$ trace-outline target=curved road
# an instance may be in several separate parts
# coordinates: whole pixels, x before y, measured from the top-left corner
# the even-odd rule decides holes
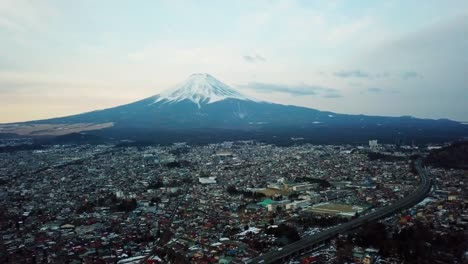
[[[343,233],[356,228],[368,222],[378,220],[384,218],[402,210],[409,208],[417,204],[425,198],[431,187],[431,181],[427,175],[426,170],[421,167],[421,159],[418,159],[415,163],[416,168],[420,176],[420,185],[415,191],[415,192],[391,205],[382,208],[369,214],[363,216],[314,235],[305,237],[298,241],[285,246],[279,251],[272,251],[246,262],[249,263],[280,263],[294,255],[307,250],[314,246],[327,240],[335,236],[340,233]]]

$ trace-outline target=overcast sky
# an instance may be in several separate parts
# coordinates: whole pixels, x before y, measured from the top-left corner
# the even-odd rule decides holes
[[[281,103],[298,105],[341,113],[439,118],[468,121],[468,0],[426,1],[307,1],[250,1],[155,1],[82,0],[78,1],[14,0],[0,0],[0,122],[11,122],[61,116],[110,107],[134,101],[154,95],[183,81],[192,73],[206,72],[244,93],[260,99]]]

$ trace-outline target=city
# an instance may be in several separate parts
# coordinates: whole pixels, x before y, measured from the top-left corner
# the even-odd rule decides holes
[[[302,144],[282,147],[251,141],[239,141],[196,146],[180,143],[164,146],[100,145],[57,145],[44,149],[0,153],[1,205],[2,209],[1,226],[2,243],[1,254],[4,263],[158,263],[246,263],[268,252],[281,251],[284,246],[395,203],[415,191],[420,183],[417,174],[413,168],[413,156],[428,151],[409,146],[396,149],[395,145],[380,145],[375,141],[370,141],[369,146],[344,146]],[[397,234],[427,225],[425,232],[432,233],[442,240],[459,238],[458,248],[431,253],[442,259],[461,259],[466,247],[463,233],[468,223],[465,177],[466,171],[428,168],[428,173],[435,182],[432,190],[424,200],[417,205],[380,220],[386,234]],[[290,263],[313,263],[317,261],[329,263],[340,263],[347,259],[356,263],[400,263],[407,253],[397,251],[378,241],[364,241],[361,231],[357,233],[341,234],[311,251],[291,258]],[[368,153],[383,153],[392,157],[391,161],[375,159]],[[437,248],[436,242],[426,241],[428,247]]]

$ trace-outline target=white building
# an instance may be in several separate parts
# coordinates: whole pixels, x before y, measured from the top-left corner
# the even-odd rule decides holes
[[[204,184],[214,184],[218,183],[216,181],[216,177],[210,176],[212,177],[199,177],[199,183]]]
[[[292,189],[295,191],[303,191],[312,189],[316,187],[318,185],[316,184],[309,183],[307,184],[300,184],[292,186]]]
[[[371,149],[373,150],[378,149],[378,140],[369,140],[369,145],[370,149]]]
[[[285,208],[288,210],[296,210],[294,209],[305,207],[310,205],[310,201],[304,200],[299,200],[286,204]]]

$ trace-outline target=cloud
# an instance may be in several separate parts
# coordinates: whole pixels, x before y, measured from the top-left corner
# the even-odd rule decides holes
[[[329,93],[322,96],[325,98],[339,98],[343,97],[341,94],[337,93]]]
[[[393,76],[391,74],[387,72],[382,72],[384,73],[378,73],[373,76],[376,78],[389,78]]]
[[[409,71],[407,72],[403,72],[401,75],[402,78],[406,80],[413,78],[421,77],[420,76],[417,72]]]
[[[59,10],[52,4],[45,1],[35,2],[37,1],[18,0],[13,1],[0,1],[0,30],[4,29],[11,33],[25,33],[29,34],[38,32],[44,34],[48,32],[52,27],[50,22],[59,16]]]
[[[243,58],[246,62],[250,63],[265,62],[266,60],[265,58],[257,54],[257,55],[252,56],[248,55],[244,55]]]
[[[372,17],[361,17],[345,23],[338,24],[334,26],[328,31],[324,33],[323,39],[325,43],[332,44],[342,44],[351,38],[358,36],[362,36],[364,32],[368,32],[375,21]]]
[[[334,75],[338,77],[345,78],[353,77],[356,78],[372,78],[373,76],[369,73],[359,70],[353,70],[349,71],[345,71],[335,72]]]
[[[311,96],[315,95],[324,97],[325,98],[335,98],[342,97],[338,90],[333,89],[324,87],[305,84],[295,85],[288,85],[265,83],[252,82],[241,87],[243,87],[252,89],[258,92],[265,93],[271,92],[276,93],[282,93],[289,94],[293,96]]]
[[[346,71],[342,71],[336,72],[333,74],[337,77],[344,78],[353,78],[374,79],[386,79],[391,78],[400,77],[406,80],[408,79],[420,77],[420,74],[414,71],[405,71],[401,73],[390,73],[386,72],[376,73],[372,73],[359,70],[348,70]]]
[[[383,89],[379,88],[371,87],[373,88],[368,88],[367,91],[373,93],[379,93],[383,92]]]
[[[399,94],[400,92],[399,90],[393,89],[386,89],[375,87],[369,87],[371,88],[367,88],[367,90],[364,90],[359,93],[361,94]]]

